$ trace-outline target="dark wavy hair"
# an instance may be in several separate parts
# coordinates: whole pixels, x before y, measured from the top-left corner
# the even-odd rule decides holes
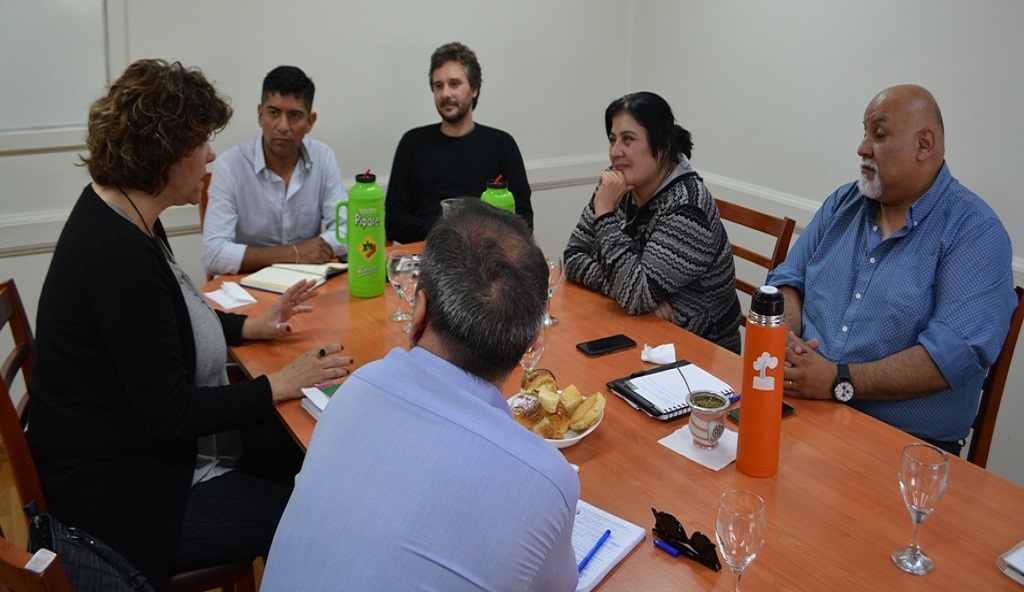
[[[543,255],[526,223],[517,215],[491,206],[478,199],[463,199],[433,226],[426,239],[421,261],[418,289],[427,295],[427,316],[430,326],[442,344],[448,359],[464,370],[489,381],[505,377],[517,366],[526,348],[542,326],[547,302],[548,269]]]
[[[652,155],[661,165],[670,160],[675,160],[676,155],[682,153],[690,160],[693,146],[690,133],[676,123],[675,118],[669,105],[663,98],[653,92],[639,92],[625,95],[613,101],[608,107],[605,114],[606,134],[610,134],[614,116],[624,112],[630,114],[647,132]]]
[[[233,111],[198,68],[184,68],[179,62],[169,63],[163,60],[138,60],[129,66],[110,88],[107,95],[95,101],[90,107],[87,139],[88,157],[82,157],[82,162],[88,169],[93,180],[99,184],[139,190],[149,194],[157,194],[167,186],[170,166],[206,143],[212,134],[225,128]]]
[[[312,80],[300,69],[294,66],[279,66],[267,74],[263,82],[261,98],[261,103],[265,102],[270,94],[274,93],[284,96],[292,95],[303,99],[307,111],[311,113],[315,91],[315,86]]]
[[[458,42],[451,42],[437,48],[431,56],[428,80],[432,85],[432,78],[433,72],[448,62],[453,61],[460,63],[464,69],[471,89],[477,90],[477,95],[473,98],[472,107],[476,108],[482,84],[482,71],[475,53],[468,47]]]

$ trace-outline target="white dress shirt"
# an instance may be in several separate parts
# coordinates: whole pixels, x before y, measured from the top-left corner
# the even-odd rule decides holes
[[[319,236],[332,246],[335,256],[343,255],[348,251],[344,240],[339,241],[335,233],[335,211],[338,202],[347,199],[334,151],[324,143],[306,137],[300,146],[300,158],[286,187],[283,179],[267,167],[260,134],[252,141],[232,147],[216,160],[208,193],[208,203],[203,226],[203,263],[208,275],[238,273],[247,246],[264,247],[294,244]],[[343,240],[346,233],[344,208],[339,223],[340,234]]]

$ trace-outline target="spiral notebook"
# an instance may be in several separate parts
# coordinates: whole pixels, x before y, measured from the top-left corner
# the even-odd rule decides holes
[[[733,402],[737,401],[738,397],[729,385],[700,367],[685,360],[676,362],[633,374],[607,383],[608,388],[632,406],[659,420],[666,420],[688,414],[690,410],[686,398],[689,391],[707,390],[721,393]],[[685,382],[680,372],[686,376]]]

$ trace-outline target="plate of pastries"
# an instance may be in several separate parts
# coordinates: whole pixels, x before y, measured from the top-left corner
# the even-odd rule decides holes
[[[595,430],[603,418],[606,401],[604,394],[600,392],[584,397],[574,385],[559,389],[553,373],[546,369],[536,369],[524,375],[520,392],[508,399],[515,421],[527,429],[542,437],[557,448],[563,448],[573,445]]]

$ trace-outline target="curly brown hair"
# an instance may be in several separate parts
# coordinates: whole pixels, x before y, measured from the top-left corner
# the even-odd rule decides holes
[[[451,42],[437,48],[431,56],[430,70],[427,77],[432,89],[432,78],[434,71],[449,62],[454,61],[462,65],[465,71],[470,88],[478,91],[477,96],[473,98],[472,105],[474,110],[477,105],[482,84],[482,71],[476,55],[470,48],[459,42]]]
[[[205,144],[213,133],[223,130],[232,115],[231,108],[198,68],[186,68],[180,63],[145,59],[132,63],[109,89],[108,95],[95,101],[90,107],[87,142],[90,156],[81,158],[94,181],[100,184],[138,190],[154,195],[166,188],[170,166]]]

